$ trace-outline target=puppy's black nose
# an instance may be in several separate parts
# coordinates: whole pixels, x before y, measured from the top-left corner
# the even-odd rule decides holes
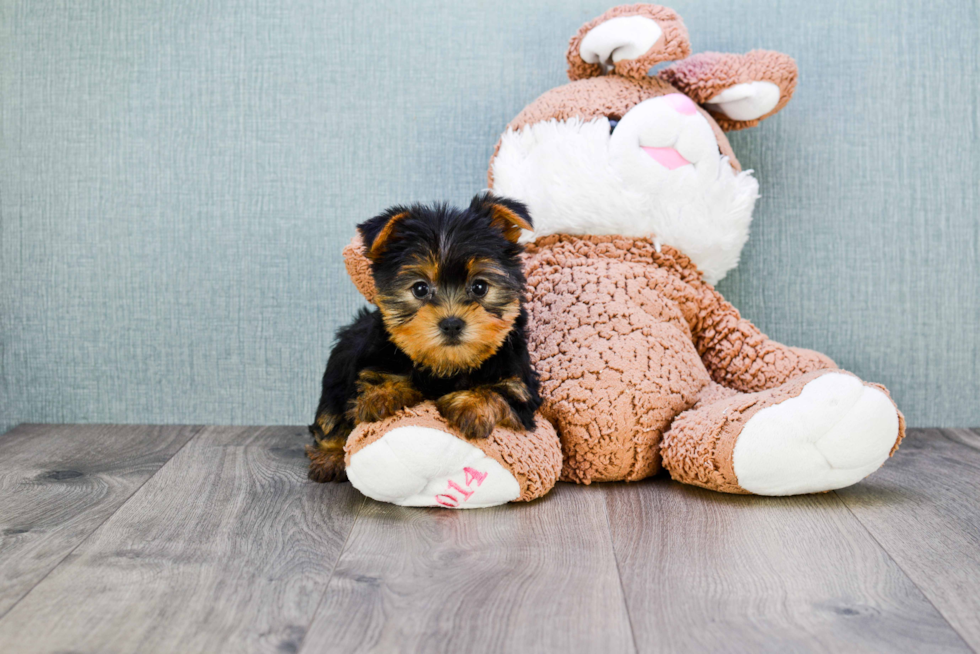
[[[458,337],[462,331],[466,323],[461,319],[455,316],[442,319],[438,324],[439,328],[444,335],[450,337]]]

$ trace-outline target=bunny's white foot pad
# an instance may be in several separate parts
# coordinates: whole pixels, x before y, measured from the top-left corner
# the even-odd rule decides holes
[[[732,454],[733,467],[740,486],[749,492],[760,495],[789,495],[826,491],[845,487],[856,483],[880,467],[888,457],[899,435],[899,420],[897,410],[887,395],[879,389],[864,384],[855,376],[839,373],[828,373],[808,382],[799,395],[763,409],[750,418],[739,435]]]
[[[403,506],[424,506],[454,508],[482,508],[503,504],[517,499],[521,492],[517,479],[499,463],[478,448],[445,431],[428,427],[405,426],[393,429],[377,440],[351,455],[346,471],[349,481],[363,494],[373,499]]]

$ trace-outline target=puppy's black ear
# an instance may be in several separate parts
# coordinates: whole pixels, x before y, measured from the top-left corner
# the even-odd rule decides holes
[[[365,245],[367,257],[374,261],[384,252],[393,236],[399,222],[410,216],[410,211],[403,207],[394,207],[381,214],[357,226]]]
[[[519,240],[522,230],[533,230],[532,220],[527,208],[523,203],[511,199],[499,197],[489,193],[482,193],[473,198],[470,209],[486,212],[495,228],[499,229],[508,240],[515,243]]]

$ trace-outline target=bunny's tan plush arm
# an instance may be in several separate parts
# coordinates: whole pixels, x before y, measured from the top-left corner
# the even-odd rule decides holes
[[[828,356],[811,350],[787,346],[770,339],[749,321],[741,317],[738,311],[710,286],[704,283],[698,290],[698,314],[692,325],[692,335],[701,358],[713,380],[722,385],[743,392],[754,392],[773,388],[812,371],[838,368]]]

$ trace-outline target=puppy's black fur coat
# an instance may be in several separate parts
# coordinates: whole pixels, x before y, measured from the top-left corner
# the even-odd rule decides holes
[[[530,228],[530,218],[524,204],[482,193],[464,210],[443,205],[395,207],[357,226],[371,259],[379,309],[362,309],[353,323],[339,330],[323,377],[322,392],[314,424],[309,427],[317,442],[307,450],[311,459],[310,478],[317,481],[344,480],[342,446],[357,422],[379,420],[422,400],[435,400],[442,416],[469,437],[486,437],[497,423],[526,431],[535,428],[534,414],[541,405],[538,377],[531,365],[525,334],[527,315],[523,306],[525,281],[520,258],[523,248],[516,242],[522,228]],[[460,335],[440,331],[440,325],[459,316],[464,324]]]

